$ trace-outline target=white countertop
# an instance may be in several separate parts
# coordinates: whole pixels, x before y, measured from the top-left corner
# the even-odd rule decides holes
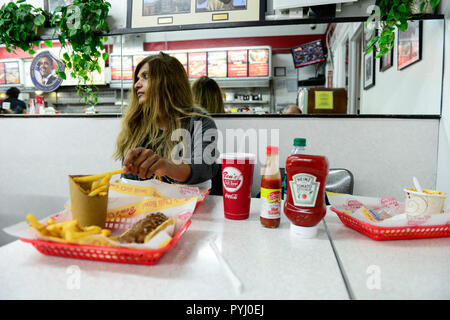
[[[155,265],[147,266],[93,261],[47,256],[40,253],[29,244],[17,240],[0,248],[0,299],[185,299],[215,300],[220,299],[269,299],[280,300],[303,299],[348,299],[349,296],[323,222],[321,221],[317,238],[308,240],[292,238],[289,231],[289,223],[286,217],[282,216],[282,223],[278,229],[267,229],[261,226],[259,220],[260,199],[252,199],[251,211],[249,220],[235,221],[224,219],[222,197],[210,196],[200,205],[193,217],[191,226],[173,249],[166,253]],[[222,268],[208,242],[211,237],[215,237],[217,246],[221,253],[243,285],[242,293],[237,293]]]
[[[328,209],[325,221],[344,274],[348,281],[350,294],[353,299],[450,299],[450,241],[449,237],[425,239],[376,241],[363,234],[344,226],[335,213]]]

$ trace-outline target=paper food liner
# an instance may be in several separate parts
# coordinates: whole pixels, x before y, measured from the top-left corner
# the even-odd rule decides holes
[[[71,243],[101,246],[109,246],[142,249],[158,249],[166,246],[174,236],[191,217],[201,196],[198,187],[173,185],[156,180],[137,181],[125,179],[121,179],[110,184],[105,227],[111,230],[111,237],[117,237],[149,214],[160,212],[164,214],[169,218],[176,217],[176,222],[158,233],[148,242],[143,244],[131,243],[121,243],[100,235],[93,235]],[[53,240],[41,235],[25,221],[4,229],[8,234],[22,238],[33,239]],[[64,210],[39,221],[46,225],[46,219],[51,218],[58,222],[73,220],[69,203]]]
[[[405,212],[405,207],[403,202],[398,202],[394,197],[387,197],[377,198],[327,192],[328,199],[332,207],[338,211],[342,212],[360,221],[374,226],[383,227],[421,226],[427,226],[446,225],[450,224],[450,206],[443,213],[439,213],[414,217],[408,216]]]

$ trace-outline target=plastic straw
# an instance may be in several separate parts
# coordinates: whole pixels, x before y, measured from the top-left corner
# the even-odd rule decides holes
[[[236,291],[239,295],[242,291],[242,287],[243,287],[242,283],[233,272],[230,267],[226,260],[225,260],[212,239],[210,239],[209,242],[210,247],[211,247],[215,254],[218,260],[220,265],[223,267],[228,277]]]

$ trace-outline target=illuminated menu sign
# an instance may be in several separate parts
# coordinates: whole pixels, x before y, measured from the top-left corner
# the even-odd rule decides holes
[[[249,52],[249,77],[267,77],[269,74],[269,50],[265,49],[250,49]]]
[[[111,80],[121,80],[121,74],[123,80],[132,80],[133,78],[133,56],[122,56],[122,62],[120,56],[111,56]]]
[[[176,58],[184,67],[187,73],[188,71],[188,61],[187,54],[186,52],[182,52],[180,53],[171,53],[170,55]]]
[[[190,52],[188,55],[188,70],[189,78],[198,78],[202,76],[206,76],[207,74],[207,53],[205,52]]]
[[[6,84],[6,82],[5,67],[4,63],[0,63],[0,84]]]
[[[248,51],[246,50],[231,50],[233,51],[228,51],[228,77],[247,77],[248,75]]]
[[[16,84],[20,83],[19,63],[17,62],[5,62],[4,65],[5,70],[4,71],[6,75],[6,84]]]
[[[227,75],[227,52],[225,51],[211,51],[213,52],[208,52],[208,76],[213,78],[226,77]]]
[[[143,55],[134,55],[133,58],[133,75],[135,71],[138,64],[146,57]]]

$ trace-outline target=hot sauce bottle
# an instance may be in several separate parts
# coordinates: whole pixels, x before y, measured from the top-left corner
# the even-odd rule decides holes
[[[291,231],[296,234],[304,238],[311,238],[316,236],[318,223],[322,220],[326,213],[325,192],[325,186],[329,165],[326,157],[318,155],[296,154],[291,154],[286,161],[287,198],[284,203],[284,212],[286,216],[291,222]]]
[[[281,209],[281,176],[279,166],[279,157],[278,155],[279,151],[278,147],[272,146],[268,146],[266,150],[267,157],[261,182],[261,199],[262,201],[260,215],[260,222],[265,227],[272,228],[276,228],[280,225]]]

